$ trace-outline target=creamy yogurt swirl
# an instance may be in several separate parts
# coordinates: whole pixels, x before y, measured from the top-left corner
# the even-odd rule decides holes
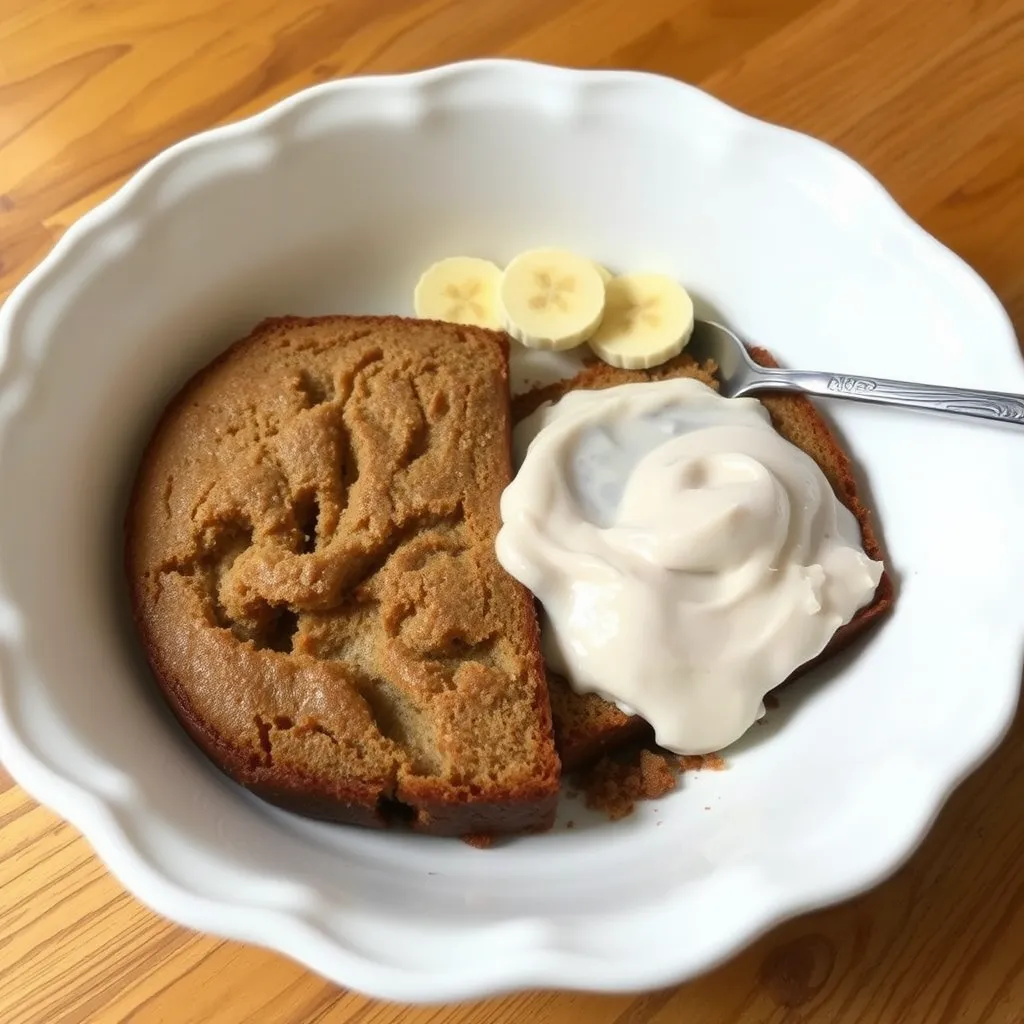
[[[755,399],[725,399],[699,381],[686,378],[571,393],[523,421],[513,435],[518,474],[502,495],[497,554],[502,566],[535,594],[545,608],[544,643],[547,662],[580,692],[594,692],[649,721],[660,744],[675,752],[696,754],[719,750],[739,738],[763,711],[763,695],[824,649],[835,632],[872,598],[884,567],[864,554],[857,520],[837,499],[817,463],[774,431],[765,408]]]

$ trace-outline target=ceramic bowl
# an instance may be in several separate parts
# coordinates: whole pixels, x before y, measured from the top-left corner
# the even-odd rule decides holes
[[[689,286],[702,313],[719,317],[793,366],[1024,391],[1024,373],[1010,323],[988,288],[967,266],[913,223],[863,169],[819,141],[749,118],[693,88],[659,77],[484,60],[398,77],[360,78],[317,85],[252,118],[176,144],[75,225],[2,307],[0,325],[0,757],[27,790],[77,826],[125,886],[157,911],[191,927],[277,949],[345,986],[394,1000],[451,1000],[535,985],[618,991],[668,985],[708,968],[787,916],[847,897],[889,875],[917,845],[952,788],[994,748],[1013,716],[1021,673],[1022,629],[1018,583],[1024,563],[1022,439],[1009,431],[835,402],[826,409],[861,470],[899,588],[896,612],[864,645],[785,691],[780,709],[728,753],[728,770],[685,776],[680,790],[614,824],[591,817],[567,798],[556,830],[477,851],[457,841],[370,832],[306,821],[260,804],[217,773],[191,745],[162,706],[133,638],[121,575],[120,532],[125,497],[142,444],[163,404],[194,370],[268,314],[411,313],[412,287],[421,269],[442,255],[471,254],[502,261],[539,244],[569,247],[615,268],[667,271]]]

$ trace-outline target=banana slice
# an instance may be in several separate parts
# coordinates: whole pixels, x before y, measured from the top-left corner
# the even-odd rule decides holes
[[[606,286],[613,277],[612,273],[607,268],[600,264],[594,263],[595,266],[602,281]]]
[[[602,360],[616,367],[631,369],[644,369],[659,365],[681,352],[691,336],[694,324],[694,308],[691,298],[679,283],[664,274],[637,273],[614,277],[606,286],[606,308],[600,326],[589,340],[590,347]]]
[[[499,302],[503,324],[507,332],[527,347],[553,350],[569,349],[585,341],[600,324],[605,304],[605,288],[595,263],[570,252],[554,249],[538,249],[519,254],[506,268],[499,290]]]
[[[417,317],[496,329],[501,327],[497,295],[502,273],[498,266],[489,261],[472,257],[450,257],[434,263],[421,276],[414,290],[414,308]]]

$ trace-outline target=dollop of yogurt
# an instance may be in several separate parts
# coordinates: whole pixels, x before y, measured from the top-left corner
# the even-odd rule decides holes
[[[502,527],[495,542],[498,560],[542,602],[545,658],[578,692],[594,692],[649,721],[659,744],[678,753],[697,754],[720,750],[740,737],[762,713],[764,695],[824,649],[835,632],[872,599],[884,567],[864,553],[856,519],[839,501],[814,459],[776,433],[765,408],[756,399],[726,399],[699,381],[684,378],[571,393],[522,421],[514,432],[514,455],[521,468],[501,498]]]

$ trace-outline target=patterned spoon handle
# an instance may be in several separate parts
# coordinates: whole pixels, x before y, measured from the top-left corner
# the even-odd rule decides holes
[[[764,390],[796,391],[819,396],[850,399],[862,402],[934,411],[1009,423],[1024,427],[1024,395],[903,382],[872,377],[843,375],[809,371],[772,370],[756,376],[743,391],[747,393]]]

